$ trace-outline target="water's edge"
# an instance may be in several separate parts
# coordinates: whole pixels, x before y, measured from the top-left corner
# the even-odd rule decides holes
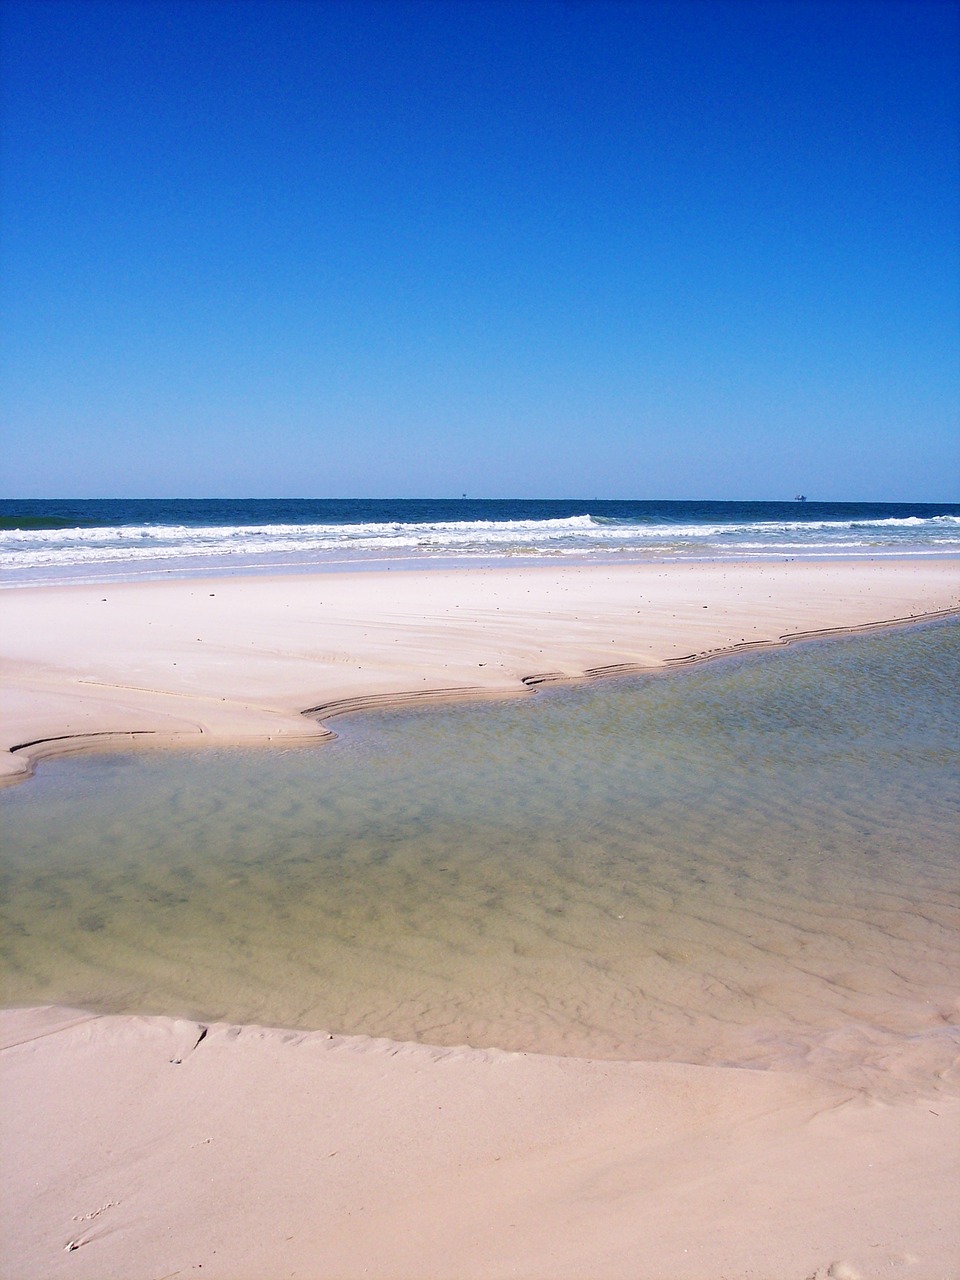
[[[540,687],[557,684],[574,686],[605,678],[636,675],[649,675],[746,653],[758,653],[812,641],[916,626],[960,616],[958,607],[861,624],[785,634],[769,640],[739,642],[733,645],[666,658],[657,666],[634,663],[609,664],[586,669],[578,676],[549,670],[521,677],[519,688],[512,684],[501,686],[466,686],[353,696],[313,705],[300,710],[299,715],[317,722],[316,731],[305,731],[301,740],[288,735],[276,744],[266,732],[258,739],[246,737],[234,744],[228,739],[205,740],[201,729],[195,734],[176,734],[152,730],[98,731],[42,737],[15,744],[7,752],[28,761],[26,768],[14,773],[0,775],[0,790],[29,781],[43,762],[77,754],[138,748],[170,750],[208,746],[213,749],[234,745],[272,747],[332,743],[338,737],[335,731],[326,727],[327,720],[343,715],[406,708],[428,704],[451,704],[525,696]]]

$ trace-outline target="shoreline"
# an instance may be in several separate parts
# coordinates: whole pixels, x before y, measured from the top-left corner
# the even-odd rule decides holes
[[[0,1067],[5,1101],[0,1111],[0,1271],[16,1280],[63,1276],[133,1280],[192,1275],[247,1280],[288,1273],[320,1280],[524,1277],[689,1280],[715,1276],[863,1280],[891,1273],[926,1280],[960,1273],[960,1221],[954,1207],[960,1176],[960,1076],[957,1069],[906,1096],[884,1101],[803,1071],[572,1057],[426,1044],[158,1016],[106,1015],[46,1006],[0,1009]],[[336,736],[319,720],[376,706],[527,695],[539,684],[664,671],[742,652],[924,622],[960,613],[960,565],[881,562],[818,564],[541,568],[249,580],[215,580],[8,591],[0,599],[11,616],[0,643],[5,668],[4,783],[19,781],[51,755],[122,746],[289,745]],[[78,735],[42,738],[66,722]]]
[[[10,615],[0,645],[3,678],[0,693],[0,787],[29,778],[41,760],[98,748],[319,743],[335,736],[322,721],[348,712],[414,704],[425,699],[451,701],[521,695],[543,684],[633,674],[845,632],[920,622],[960,612],[960,561],[788,561],[777,564],[711,562],[670,565],[489,567],[464,569],[169,580],[126,584],[11,588],[0,595],[0,609]]]
[[[462,1047],[444,1048],[356,1036],[41,1007],[0,1011],[0,1070],[19,1107],[1,1110],[4,1169],[18,1171],[0,1179],[0,1265],[11,1280],[120,1277],[126,1280],[192,1275],[241,1280],[284,1274],[328,1280],[368,1275],[385,1280],[488,1280],[492,1277],[700,1280],[707,1276],[868,1280],[891,1274],[934,1280],[956,1274],[960,1251],[955,1192],[960,1175],[960,1094],[954,1089],[891,1104],[865,1099],[807,1074],[664,1062],[594,1060]]]
[[[284,746],[321,745],[336,741],[338,734],[325,723],[339,716],[420,707],[427,703],[445,705],[525,696],[542,687],[560,684],[575,685],[598,680],[655,674],[747,653],[769,652],[792,645],[921,625],[960,616],[960,605],[927,613],[782,635],[768,640],[749,641],[722,648],[665,659],[661,665],[620,664],[591,668],[575,675],[553,672],[536,673],[519,678],[522,688],[502,689],[467,686],[354,696],[301,709],[298,714],[317,723],[318,729],[299,740],[291,734],[284,737]],[[207,744],[194,737],[166,736],[153,730],[104,730],[71,735],[61,735],[13,744],[5,749],[13,757],[28,751],[29,768],[6,773],[0,768],[0,789],[32,779],[39,764],[77,754],[120,751],[125,748],[162,750],[193,749]],[[217,746],[267,747],[274,741],[270,734],[263,739],[217,742]]]
[[[513,554],[505,556],[490,552],[470,556],[454,554],[401,556],[383,554],[324,559],[229,563],[225,560],[158,562],[156,568],[119,569],[113,574],[102,569],[87,576],[79,568],[71,574],[54,568],[47,574],[29,578],[30,570],[8,569],[0,579],[0,598],[5,591],[75,587],[106,587],[175,581],[244,580],[272,577],[306,577],[342,574],[475,571],[502,568],[520,569],[651,568],[668,569],[676,565],[723,565],[730,568],[745,564],[762,567],[789,562],[812,564],[907,563],[915,564],[958,560],[957,550],[931,547],[909,551],[899,548],[867,554],[823,551],[786,554],[778,549],[746,556],[733,552],[724,557],[708,551],[678,555],[629,553],[606,557],[595,552],[569,553],[554,556]]]
[[[741,642],[728,647],[664,659],[660,667],[626,663],[587,669],[578,675],[547,672],[521,677],[521,683],[528,691],[554,684],[582,684],[597,680],[656,674],[676,667],[693,665],[731,657],[745,653],[767,652],[797,644],[922,625],[960,616],[959,606],[922,614],[848,626],[830,627],[779,636],[773,639]],[[465,687],[422,692],[414,691],[383,695],[359,696],[303,709],[300,714],[317,718],[322,722],[339,715],[419,706],[425,701],[455,703],[479,697],[523,696],[523,690],[497,692]],[[10,749],[14,751],[38,744],[27,743]],[[323,742],[337,735],[331,730]]]

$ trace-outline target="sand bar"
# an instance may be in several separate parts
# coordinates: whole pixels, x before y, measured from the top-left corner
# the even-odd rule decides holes
[[[955,560],[885,561],[534,567],[340,573],[9,589],[0,594],[0,781],[26,776],[42,756],[90,747],[121,733],[142,744],[291,741],[324,735],[323,717],[346,707],[449,692],[454,696],[522,692],[542,678],[575,678],[620,666],[641,668],[825,629],[856,627],[954,609],[960,604],[960,571]]]
[[[894,1104],[838,1088],[804,1073],[555,1058],[193,1022],[176,1018],[96,1017],[79,1010],[36,1009],[1,1014],[0,1273],[6,1277],[156,1277],[739,1277],[951,1277],[960,1274],[960,1084],[954,1072]],[[939,561],[587,567],[339,574],[3,591],[3,756],[7,780],[23,779],[42,755],[134,735],[136,743],[289,741],[325,732],[304,710],[444,691],[525,692],[527,681],[633,665],[642,667],[824,629],[856,627],[955,609],[960,598],[958,565]]]

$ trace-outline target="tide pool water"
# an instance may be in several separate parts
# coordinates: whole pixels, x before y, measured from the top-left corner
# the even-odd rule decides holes
[[[939,1079],[956,1053],[960,820],[960,623],[951,622],[817,642],[647,676],[555,689],[500,703],[369,713],[337,720],[337,742],[303,749],[97,755],[44,764],[34,780],[1,794],[3,1003],[62,1002],[104,1011],[136,1011],[552,1053],[783,1068],[801,1065],[870,1089]]]

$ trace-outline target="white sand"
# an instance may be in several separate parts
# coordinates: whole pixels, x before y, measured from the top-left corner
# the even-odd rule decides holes
[[[835,627],[846,628],[954,608],[960,604],[960,573],[954,560],[864,562],[553,567],[341,573],[337,574],[0,590],[0,780],[30,772],[31,762],[46,754],[97,744],[88,735],[126,732],[154,741],[219,742],[286,740],[322,734],[319,724],[300,715],[304,709],[371,698],[390,701],[431,691],[486,692],[523,691],[523,680],[550,673],[571,677],[624,663],[650,668],[685,656]]]
[[[200,1042],[201,1025],[183,1020],[88,1016],[41,1009],[2,1015],[4,1080],[3,1275],[7,1277],[217,1277],[233,1280],[279,1277],[624,1277],[630,1280],[719,1277],[947,1277],[957,1276],[960,1097],[944,1096],[891,1106],[856,1100],[801,1075],[643,1063],[601,1062],[419,1046],[214,1025]]]
[[[83,1012],[43,1009],[0,1013],[0,1274],[7,1278],[73,1276],[112,1280],[170,1277],[447,1277],[820,1278],[960,1276],[960,1084],[954,1075],[894,1104],[851,1094],[806,1075],[660,1063],[609,1063],[216,1026],[170,1018],[94,1017]],[[526,677],[664,660],[826,628],[858,626],[958,607],[960,574],[954,561],[437,571],[11,590],[0,593],[4,764],[8,780],[24,776],[43,753],[107,741],[82,735],[139,732],[138,742],[273,740],[323,732],[300,711],[349,699],[448,689],[521,690]]]

